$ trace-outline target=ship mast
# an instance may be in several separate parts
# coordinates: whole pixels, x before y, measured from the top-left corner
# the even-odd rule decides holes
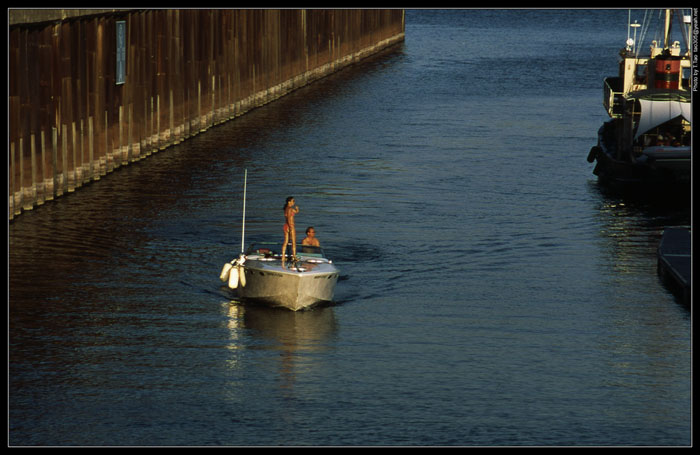
[[[668,49],[669,47],[669,42],[671,30],[671,21],[672,15],[673,13],[671,9],[666,9],[665,13],[664,40],[664,49]]]

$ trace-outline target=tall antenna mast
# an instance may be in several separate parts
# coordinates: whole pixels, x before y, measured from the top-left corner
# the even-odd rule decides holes
[[[245,225],[246,203],[247,181],[247,169],[245,169],[244,178],[244,184],[243,207],[243,211],[242,230],[241,253],[244,253],[245,247]]]

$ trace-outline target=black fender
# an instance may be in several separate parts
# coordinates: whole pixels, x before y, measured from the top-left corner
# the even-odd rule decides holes
[[[598,153],[602,152],[602,150],[600,146],[593,146],[590,151],[588,155],[587,160],[589,163],[593,163],[597,157]]]

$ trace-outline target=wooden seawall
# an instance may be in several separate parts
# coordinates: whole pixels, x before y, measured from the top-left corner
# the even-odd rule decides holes
[[[404,12],[400,10],[166,10],[10,10],[8,58],[9,88],[8,112],[9,116],[9,219],[99,178],[126,164],[141,159],[275,99],[404,39]]]

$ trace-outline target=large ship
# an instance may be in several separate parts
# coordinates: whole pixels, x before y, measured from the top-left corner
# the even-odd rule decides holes
[[[588,162],[596,162],[593,172],[602,181],[611,181],[621,183],[664,184],[689,183],[691,168],[691,129],[692,119],[691,94],[689,85],[691,62],[689,49],[691,41],[691,17],[677,10],[664,10],[645,14],[643,23],[629,23],[626,47],[620,50],[619,76],[605,78],[603,104],[610,118],[598,131],[598,143],[589,151]],[[662,36],[651,42],[648,54],[640,55],[640,47],[636,43],[636,33],[640,32],[642,42],[649,32],[650,26],[656,18],[662,21]],[[674,23],[680,26],[676,34],[682,39],[673,41],[671,33]],[[630,37],[630,31],[634,29],[634,38]]]

